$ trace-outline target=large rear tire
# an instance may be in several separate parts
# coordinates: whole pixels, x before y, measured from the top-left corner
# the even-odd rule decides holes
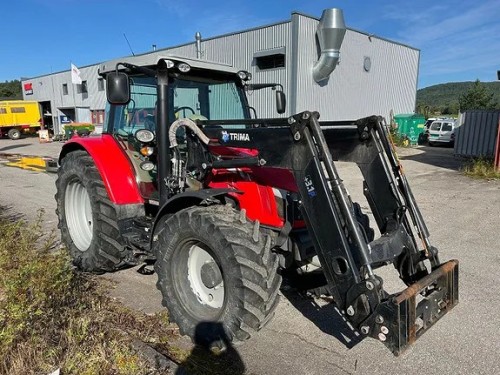
[[[244,211],[237,211],[228,206],[213,205],[206,207],[192,207],[181,211],[168,218],[156,233],[153,251],[157,258],[154,269],[158,275],[157,286],[163,296],[163,305],[168,309],[172,321],[176,322],[182,334],[188,335],[192,338],[203,336],[207,343],[216,343],[221,340],[220,333],[213,329],[213,325],[199,323],[206,322],[220,322],[224,330],[225,340],[232,342],[246,340],[255,332],[261,329],[272,317],[278,302],[278,293],[282,277],[277,273],[278,258],[271,250],[271,238],[262,234],[258,222],[253,222],[247,219]],[[204,327],[208,328],[203,332],[199,331]]]
[[[109,199],[100,175],[91,157],[84,151],[75,151],[70,153],[62,160],[62,164],[58,171],[58,177],[56,183],[57,192],[55,197],[57,202],[57,212],[62,241],[67,247],[72,258],[74,265],[82,271],[97,273],[102,273],[116,270],[126,265],[125,259],[132,253],[124,246],[124,242],[120,234],[117,222],[117,208]]]

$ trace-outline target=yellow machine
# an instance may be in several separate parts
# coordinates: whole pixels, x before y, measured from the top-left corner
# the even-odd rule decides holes
[[[40,104],[38,102],[34,101],[12,100],[14,101],[0,101],[0,137],[6,134],[12,139],[15,140],[19,139],[23,133],[28,133],[33,134],[42,127],[43,123]]]

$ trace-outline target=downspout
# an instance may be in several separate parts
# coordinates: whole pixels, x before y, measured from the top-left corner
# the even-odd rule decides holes
[[[333,8],[324,10],[317,28],[317,35],[320,47],[321,53],[320,57],[313,67],[312,72],[314,80],[318,83],[328,78],[338,64],[340,53],[340,49],[346,30],[342,9]]]

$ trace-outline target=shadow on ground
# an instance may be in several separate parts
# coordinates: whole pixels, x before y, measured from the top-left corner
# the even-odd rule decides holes
[[[7,146],[0,148],[0,152],[3,152],[23,147],[29,146],[31,145],[27,143],[25,144],[16,144]]]
[[[221,323],[215,322],[201,322],[196,326],[194,339],[195,345],[189,356],[178,368],[175,374],[178,375],[225,375],[241,375],[245,373],[246,369],[242,359],[238,352],[231,344],[227,336]]]
[[[457,158],[454,157],[454,151],[453,147],[445,146],[432,146],[425,145],[414,149],[398,149],[398,153],[399,157],[402,161],[409,160],[431,165],[437,167],[449,169],[457,171],[460,170],[463,164],[463,159]]]
[[[302,315],[313,323],[324,333],[334,337],[348,349],[352,348],[363,340],[365,337],[355,330],[347,321],[335,305],[332,299],[328,297],[314,298],[303,293],[283,288],[282,293],[287,299]]]

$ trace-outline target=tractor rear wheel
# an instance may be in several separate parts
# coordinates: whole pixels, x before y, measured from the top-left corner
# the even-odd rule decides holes
[[[58,177],[56,183],[57,192],[55,197],[57,202],[57,212],[62,241],[67,247],[74,264],[81,270],[96,273],[110,272],[123,267],[126,259],[130,252],[124,247],[117,223],[117,209],[109,199],[104,185],[92,158],[84,151],[75,151],[70,153],[62,160],[62,164],[58,171]]]
[[[163,297],[162,303],[169,311],[170,317],[179,327],[181,333],[189,336],[195,341],[202,336],[205,343],[219,343],[226,340],[230,342],[246,340],[255,332],[261,329],[272,317],[278,302],[278,293],[282,277],[277,273],[278,261],[276,254],[271,251],[271,238],[261,233],[258,221],[253,222],[246,218],[245,211],[238,211],[228,206],[213,205],[206,207],[197,206],[185,209],[169,217],[156,232],[153,251],[157,258],[154,269],[158,275],[157,286]],[[221,337],[221,331],[213,328],[222,325],[225,337]],[[210,321],[217,324],[205,324]]]

